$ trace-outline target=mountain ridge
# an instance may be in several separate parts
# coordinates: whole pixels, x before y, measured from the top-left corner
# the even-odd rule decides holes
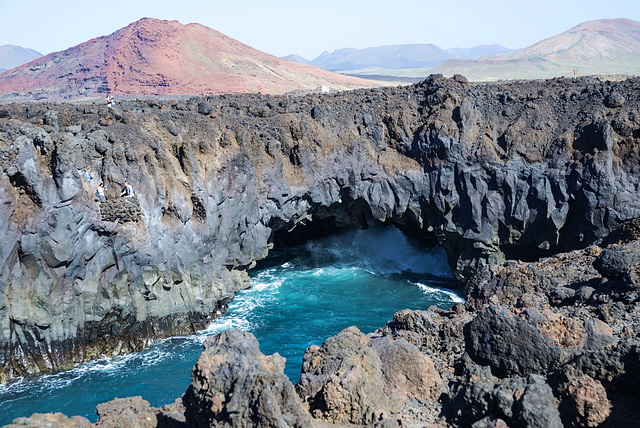
[[[326,51],[310,61],[296,54],[289,55],[284,58],[303,64],[309,64],[332,71],[342,71],[357,70],[375,67],[390,69],[425,67],[432,67],[452,58],[472,58],[498,52],[506,52],[511,50],[499,44],[474,46],[469,48],[455,48],[443,49],[432,43],[422,44],[400,44],[379,46],[360,49],[352,48],[343,48],[330,52]]]
[[[640,74],[640,23],[626,18],[586,21],[562,33],[542,40],[527,47],[509,52],[470,59],[448,60],[430,71],[446,75],[462,74],[473,80],[487,80],[525,78],[548,78],[561,75],[584,74]]]
[[[107,94],[124,96],[132,95],[215,95],[227,93],[258,92],[269,94],[280,94],[297,90],[313,90],[323,85],[338,90],[362,87],[380,86],[369,81],[340,75],[318,68],[281,59],[252,48],[215,30],[199,24],[182,24],[177,21],[164,21],[151,18],[143,18],[109,35],[95,38],[60,52],[55,52],[16,68],[0,76],[0,97],[12,99],[18,97],[53,100],[101,97]]]
[[[42,54],[32,49],[10,44],[0,46],[0,75],[4,72],[29,62],[43,56]]]

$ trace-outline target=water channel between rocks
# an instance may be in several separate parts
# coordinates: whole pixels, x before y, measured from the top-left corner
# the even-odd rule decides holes
[[[276,252],[251,272],[253,287],[239,293],[229,307],[228,313],[218,319],[206,330],[197,335],[161,340],[145,351],[124,356],[99,360],[70,371],[0,387],[0,425],[9,424],[15,417],[28,416],[35,412],[62,412],[69,416],[80,415],[96,421],[95,406],[116,397],[141,396],[157,407],[172,402],[186,391],[190,381],[191,371],[201,351],[204,338],[228,328],[239,328],[254,334],[260,342],[261,351],[267,355],[277,352],[287,359],[285,372],[294,384],[299,378],[304,350],[312,344],[319,345],[326,339],[353,324],[366,334],[383,326],[398,311],[404,309],[425,309],[434,304],[444,309],[462,300],[456,292],[443,249],[420,250],[394,227],[377,226],[366,230],[355,230],[314,241],[301,246]]]

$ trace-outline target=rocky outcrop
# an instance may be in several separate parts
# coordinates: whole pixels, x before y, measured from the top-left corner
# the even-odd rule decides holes
[[[264,356],[259,350],[257,341],[253,335],[236,330],[228,330],[204,341],[204,349],[193,371],[192,382],[183,399],[186,410],[187,423],[193,427],[238,427],[245,426],[268,427],[301,427],[309,424],[309,415],[303,410],[302,403],[289,379],[284,375],[285,360],[279,355]]]
[[[635,255],[639,241],[620,231],[637,229],[638,220],[623,225],[596,245],[527,263],[514,261],[482,268],[469,282],[466,302],[445,310],[434,307],[422,311],[402,310],[380,330],[364,336],[356,327],[349,327],[319,346],[311,346],[305,353],[300,381],[294,387],[283,374],[280,356],[263,356],[253,336],[233,329],[208,339],[182,402],[154,410],[138,398],[119,400],[100,406],[98,425],[114,420],[142,423],[156,415],[158,426],[299,426],[458,427],[601,427],[636,426],[640,421],[637,386],[640,381],[640,300],[636,290],[629,287],[626,272],[635,268]],[[56,415],[35,415],[15,421],[16,426],[29,426],[46,421],[59,421],[60,426],[85,426],[86,420]]]
[[[542,377],[533,374],[524,379],[519,377],[500,379],[495,378],[488,367],[470,366],[452,388],[452,399],[447,404],[449,412],[454,415],[453,422],[466,426],[471,425],[475,426],[498,421],[508,421],[508,426],[518,426],[548,428],[553,427],[559,428],[563,427],[552,390]]]
[[[443,384],[429,357],[421,353],[417,347],[403,339],[393,340],[387,337],[379,337],[371,338],[364,335],[355,327],[351,327],[324,342],[321,347],[313,346],[307,349],[304,357],[301,377],[296,386],[297,391],[308,405],[311,412],[315,418],[333,423],[350,423],[368,426],[395,426],[395,420],[390,416],[399,412],[403,404],[412,400],[420,400],[436,403],[443,390]]]
[[[603,82],[591,78],[473,86],[460,76],[450,79],[434,76],[415,86],[296,97],[237,95],[172,101],[150,100],[120,101],[113,109],[89,104],[4,104],[0,120],[0,235],[0,364],[3,382],[10,377],[68,368],[99,355],[111,355],[139,349],[156,338],[196,331],[222,312],[237,290],[249,286],[246,272],[273,247],[340,227],[365,227],[375,221],[395,224],[411,236],[445,247],[453,273],[464,284],[487,264],[502,264],[505,259],[529,260],[587,246],[627,219],[639,216],[637,139],[640,128],[640,84],[633,79],[622,82]],[[132,184],[139,203],[139,221],[110,221],[94,198],[95,184],[104,181],[108,201],[115,199],[125,180]],[[538,298],[562,302],[587,301],[606,294],[588,283],[591,271],[583,272],[585,284],[573,290],[560,279],[536,285],[535,293],[513,294],[515,300]],[[542,327],[522,322],[524,315],[499,307],[488,323],[513,322],[536,336]],[[486,300],[471,299],[469,304],[481,306],[495,294],[474,285],[464,285]],[[81,174],[90,165],[96,178],[89,184]],[[407,333],[407,341],[417,346],[433,346]],[[625,94],[623,104],[607,102],[612,93]],[[496,286],[504,296],[514,293],[514,286]],[[577,358],[568,347],[559,349],[564,358]],[[614,293],[631,298],[628,284]],[[451,362],[432,358],[437,368]],[[449,325],[452,335],[460,332],[459,325]],[[635,282],[635,269],[624,274]],[[483,361],[499,357],[492,350]],[[551,355],[559,345],[549,343]]]
[[[95,424],[83,417],[75,416],[70,418],[60,413],[50,414],[43,414],[35,413],[29,417],[17,418],[7,428],[47,427],[54,428],[118,428],[122,427],[141,428],[151,427],[156,428],[186,428],[185,409],[180,399],[161,408],[154,408],[150,406],[149,402],[139,397],[117,398],[109,402],[98,405],[95,411],[99,418]]]

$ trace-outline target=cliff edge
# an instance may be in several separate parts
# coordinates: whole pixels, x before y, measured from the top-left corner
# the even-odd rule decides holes
[[[467,291],[470,278],[487,264],[501,264],[507,259],[532,260],[589,245],[626,220],[640,216],[638,157],[640,81],[610,82],[589,78],[473,85],[460,76],[449,79],[435,75],[411,87],[359,90],[331,95],[286,96],[230,95],[174,101],[147,100],[119,101],[115,106],[35,103],[0,106],[0,256],[0,368],[3,383],[12,377],[65,369],[102,355],[112,355],[139,349],[156,338],[198,330],[223,311],[238,290],[249,286],[247,271],[274,246],[312,236],[315,228],[364,227],[375,221],[395,224],[405,233],[445,249],[453,272]],[[105,184],[108,203],[99,203],[94,192],[100,181]],[[134,187],[134,198],[117,199],[126,180]],[[95,177],[90,184],[83,174],[89,166]]]

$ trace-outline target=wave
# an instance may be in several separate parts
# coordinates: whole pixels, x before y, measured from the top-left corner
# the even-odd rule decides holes
[[[442,248],[425,249],[419,246],[394,226],[374,225],[366,230],[353,230],[313,241],[291,250],[295,257],[293,263],[298,269],[303,270],[315,267],[332,266],[336,267],[349,266],[358,266],[378,274],[407,273],[427,274],[438,277],[451,278],[451,273],[447,261],[446,254]]]
[[[455,303],[464,303],[465,301],[461,296],[453,291],[441,288],[434,287],[418,282],[414,283],[427,295],[434,299],[445,301],[451,301]]]

